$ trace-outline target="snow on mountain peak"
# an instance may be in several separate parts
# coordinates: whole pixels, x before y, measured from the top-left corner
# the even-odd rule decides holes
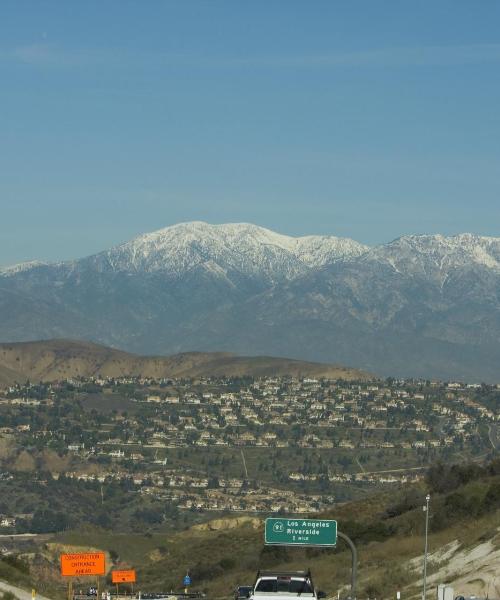
[[[467,267],[480,267],[500,271],[500,238],[488,237],[465,233],[447,237],[443,235],[411,235],[403,236],[389,243],[370,248],[351,239],[331,236],[312,235],[299,237],[287,236],[253,224],[245,223],[233,223],[214,225],[199,221],[178,224],[141,235],[116,247],[84,259],[59,263],[60,267],[72,272],[81,268],[91,267],[103,272],[110,271],[130,273],[159,273],[168,278],[178,278],[199,268],[215,277],[228,278],[242,276],[268,283],[292,280],[314,269],[341,262],[351,262],[359,257],[363,261],[385,263],[401,274],[423,276],[443,282],[452,269]],[[58,266],[54,264],[32,261],[0,269],[0,276],[6,277],[35,270],[43,266]]]
[[[500,270],[500,238],[481,236],[469,233],[464,233],[451,236],[437,235],[409,235],[398,238],[392,242],[373,249],[370,253],[372,259],[387,261],[398,271],[405,273],[436,275],[443,276],[452,269],[468,266],[480,266],[492,269]]]
[[[31,261],[27,261],[3,268],[0,268],[0,276],[10,276],[27,271],[31,270],[35,268],[45,266],[49,264],[45,262],[37,260],[33,260]]]
[[[316,236],[294,237],[283,235],[253,224],[235,223],[216,225],[197,221],[179,224],[139,236],[132,240],[94,257],[97,262],[105,264],[115,270],[130,271],[162,272],[170,276],[179,276],[207,262],[215,264],[225,272],[238,272],[251,276],[263,276],[271,281],[294,278],[312,268],[358,256],[366,251],[367,247],[352,240],[330,236]]]

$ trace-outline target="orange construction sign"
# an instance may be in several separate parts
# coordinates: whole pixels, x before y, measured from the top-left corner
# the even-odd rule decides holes
[[[116,570],[111,572],[112,578],[112,583],[118,584],[119,583],[136,583],[136,571],[132,569],[129,570]]]
[[[63,576],[79,576],[104,575],[106,571],[105,566],[105,552],[96,552],[94,553],[60,554],[61,574]]]

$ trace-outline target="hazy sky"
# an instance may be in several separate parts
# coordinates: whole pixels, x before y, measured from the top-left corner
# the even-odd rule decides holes
[[[351,237],[371,245],[408,233],[469,231],[500,236],[500,2],[496,0],[405,1],[365,0],[227,0],[115,0],[45,1],[1,0],[0,13],[0,265],[36,258],[53,260],[87,255],[146,231],[189,220],[253,222],[289,234],[326,233]]]

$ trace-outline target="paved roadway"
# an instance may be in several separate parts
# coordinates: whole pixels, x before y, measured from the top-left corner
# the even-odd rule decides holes
[[[12,533],[8,534],[0,534],[0,539],[27,539],[40,538],[40,534],[27,533],[17,534]]]
[[[5,592],[9,591],[13,593],[19,600],[32,600],[32,595],[31,590],[27,591],[21,588],[12,585],[0,580],[0,591]],[[49,599],[37,593],[36,596],[36,600],[49,600]]]
[[[494,424],[490,424],[488,428],[488,435],[490,442],[492,446],[495,451],[499,449],[500,445],[498,434],[498,426]]]

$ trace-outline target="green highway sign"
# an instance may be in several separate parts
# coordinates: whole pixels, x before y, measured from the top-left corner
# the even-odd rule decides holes
[[[335,546],[337,539],[337,522],[334,520],[326,520],[295,518],[296,519],[282,518],[267,518],[265,522],[265,544],[282,545],[315,546]]]

